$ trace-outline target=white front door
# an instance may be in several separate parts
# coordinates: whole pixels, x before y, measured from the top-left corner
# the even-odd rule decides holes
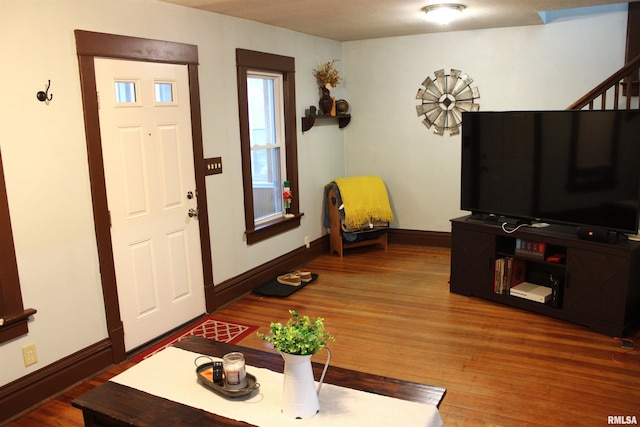
[[[123,322],[126,352],[133,349],[204,313],[205,305],[202,263],[197,213],[187,66],[179,65],[95,58],[100,125],[108,204],[111,220],[111,231],[120,313]]]

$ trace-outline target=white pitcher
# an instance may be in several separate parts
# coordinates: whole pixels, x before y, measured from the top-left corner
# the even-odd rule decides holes
[[[284,415],[290,418],[309,418],[315,415],[319,411],[320,407],[318,398],[324,377],[330,362],[331,354],[328,348],[324,346],[327,350],[328,356],[316,390],[311,363],[311,355],[297,355],[280,352],[285,362],[284,367],[284,378],[282,411]]]

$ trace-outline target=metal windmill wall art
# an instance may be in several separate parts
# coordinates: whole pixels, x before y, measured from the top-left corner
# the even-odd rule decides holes
[[[479,111],[479,104],[474,101],[480,97],[477,87],[471,87],[473,79],[459,70],[453,69],[447,75],[443,69],[434,72],[435,81],[427,77],[415,97],[422,102],[416,108],[418,117],[424,116],[422,123],[428,128],[434,127],[434,134],[443,136],[445,131],[448,131],[450,136],[459,134],[462,121],[462,111]]]

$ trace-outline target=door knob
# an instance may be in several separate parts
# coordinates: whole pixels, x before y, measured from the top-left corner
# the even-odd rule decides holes
[[[187,199],[192,199],[194,196],[192,191],[188,191],[187,194]]]
[[[194,217],[197,218],[198,216],[198,210],[191,208],[188,211],[188,216],[194,218]]]

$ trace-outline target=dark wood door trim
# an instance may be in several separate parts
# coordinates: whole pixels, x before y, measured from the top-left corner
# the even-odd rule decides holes
[[[106,190],[99,121],[94,59],[98,57],[187,65],[189,73],[193,148],[200,233],[207,311],[213,311],[214,307],[213,277],[206,196],[198,73],[198,55],[197,46],[186,44],[77,30],[75,30],[76,46],[79,62],[84,118],[93,209],[107,325],[114,363],[125,360],[124,332],[119,310]]]

